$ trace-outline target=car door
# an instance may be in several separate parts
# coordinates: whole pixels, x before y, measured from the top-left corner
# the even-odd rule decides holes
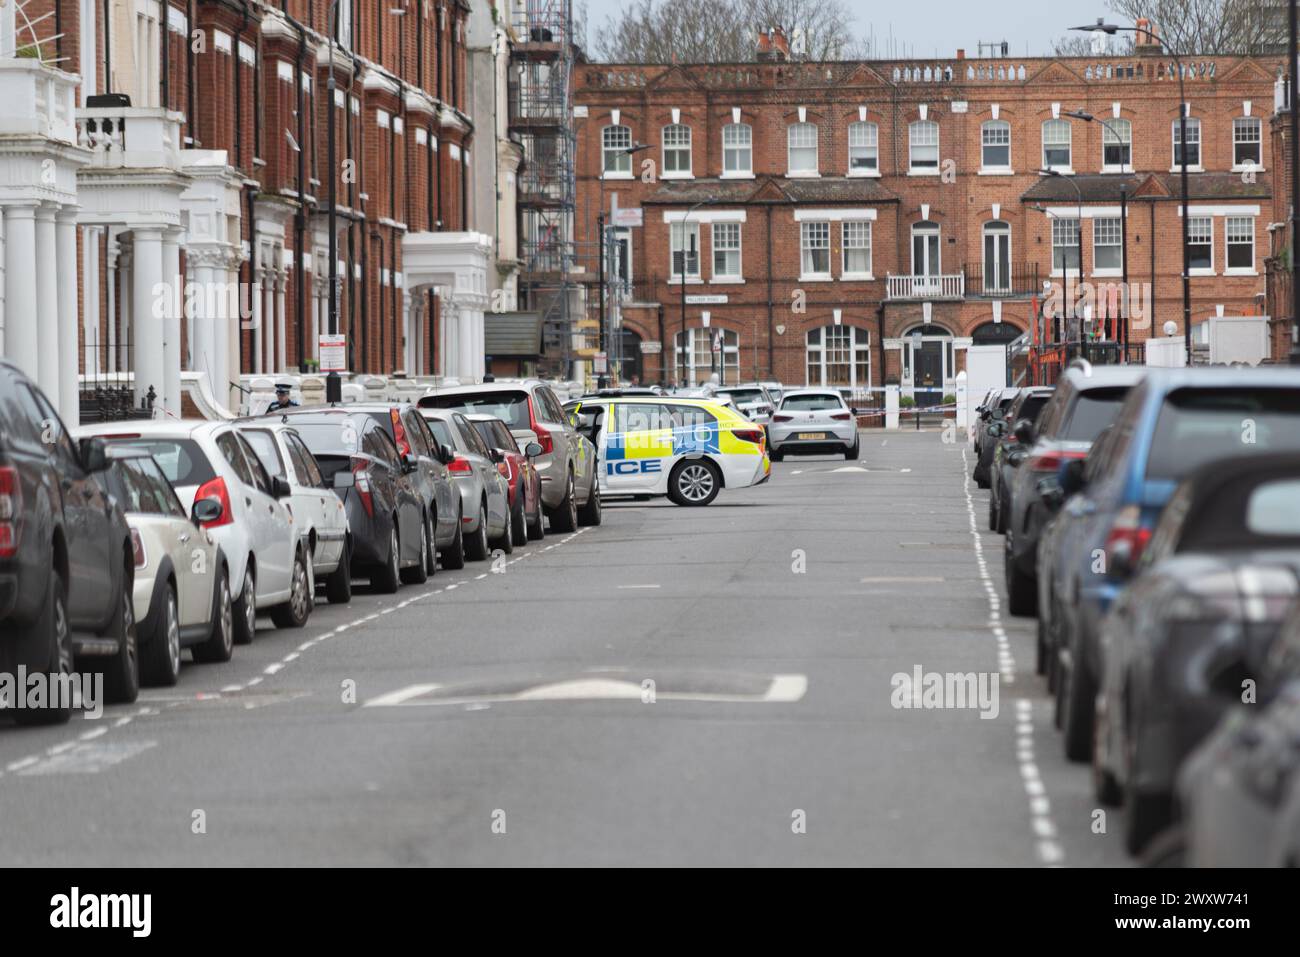
[[[82,470],[78,448],[55,411],[38,389],[22,385],[39,411],[42,443],[52,458],[59,478],[59,488],[63,502],[70,579],[66,584],[68,617],[72,628],[99,629],[116,610],[112,586],[116,578],[113,561],[120,565],[122,560],[117,553],[118,543],[110,540],[112,501],[100,478]]]
[[[428,448],[434,475],[439,539],[440,544],[450,541],[455,533],[459,503],[459,493],[455,486],[446,464],[442,462],[439,452],[439,442],[426,419],[417,412],[414,417],[418,421],[413,430],[419,433]]]
[[[256,582],[258,599],[287,589],[287,561],[280,540],[280,532],[267,492],[258,486],[252,466],[233,430],[227,430],[216,434],[214,441],[222,455],[238,479],[239,487],[232,491],[232,499],[237,495],[243,504],[243,514],[252,551],[256,560]]]
[[[423,503],[431,513],[437,508],[438,463],[426,438],[425,432],[420,426],[422,418],[413,407],[405,409],[399,414],[411,453],[416,456],[418,479],[415,483],[422,492]]]
[[[253,475],[256,492],[260,495],[259,506],[264,508],[266,514],[270,553],[273,561],[272,572],[276,585],[272,590],[277,594],[287,594],[290,588],[295,549],[301,536],[306,531],[294,519],[289,508],[275,497],[272,482],[269,474],[245,439],[236,431],[235,436],[241,447]]]
[[[388,499],[397,515],[401,560],[406,561],[418,557],[420,537],[422,533],[419,500],[410,476],[403,472],[398,450],[384,428],[376,423],[374,428],[367,431],[364,438],[369,453],[375,457],[386,482]]]
[[[283,479],[289,484],[291,493],[286,506],[295,526],[295,538],[309,540],[311,531],[318,528],[322,518],[322,508],[319,494],[304,482],[304,476],[300,468],[295,468],[293,461],[282,444],[276,429],[240,428],[239,436],[246,442],[269,477]],[[318,554],[312,554],[313,565],[319,560]]]
[[[613,405],[614,421],[611,436],[605,448],[605,471],[606,485],[610,493],[640,493],[652,490],[671,463],[674,449],[674,423],[664,406],[657,403],[620,402]]]
[[[314,561],[323,567],[335,564],[341,556],[346,534],[346,524],[342,502],[325,483],[314,457],[294,431],[283,430],[278,433],[282,450],[286,453],[304,494],[304,507],[311,511],[317,536],[317,546]]]
[[[546,385],[540,385],[535,388],[533,395],[535,408],[540,419],[557,427],[553,433],[553,440],[556,445],[556,461],[571,465],[574,471],[574,481],[575,489],[584,487],[585,479],[581,478],[579,456],[582,452],[581,438],[569,422],[553,393]],[[557,473],[554,481],[562,481],[562,476]]]
[[[208,534],[195,526],[189,519],[161,469],[152,458],[141,457],[127,460],[126,464],[135,471],[146,486],[152,501],[153,511],[159,518],[168,542],[168,549],[177,583],[177,593],[179,624],[182,628],[203,623],[209,619],[212,599],[213,575],[217,572],[216,547]]]
[[[487,497],[489,527],[499,528],[508,521],[508,482],[501,474],[492,458],[492,454],[472,424],[460,414],[455,413],[453,420],[466,449],[466,456],[479,475]]]

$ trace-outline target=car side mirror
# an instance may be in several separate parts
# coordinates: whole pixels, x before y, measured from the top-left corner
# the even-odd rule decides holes
[[[440,444],[438,447],[438,455],[440,462],[445,465],[449,464],[455,459],[455,453],[447,444]]]
[[[88,437],[81,440],[78,447],[80,463],[84,471],[91,473],[105,471],[108,467],[108,462],[105,442],[100,438]]]
[[[534,441],[527,444],[524,451],[527,457],[531,458],[535,458],[543,454],[543,450],[539,443]]]
[[[1033,443],[1034,439],[1034,427],[1032,422],[1027,419],[1021,419],[1015,424],[1013,432],[1016,439],[1022,444],[1029,445]]]
[[[412,453],[408,453],[402,456],[401,463],[403,474],[410,474],[414,472],[418,469],[418,458]]]
[[[501,449],[491,448],[489,451],[489,459],[495,464],[499,464],[505,461],[505,456]]]
[[[1028,452],[1024,449],[1020,449],[1008,455],[1007,460],[1009,465],[1014,468],[1018,468],[1028,456]]]
[[[220,500],[216,498],[206,497],[194,501],[191,513],[191,519],[194,525],[198,527],[217,521],[222,517],[224,510]]]
[[[1006,427],[1004,423],[1000,422],[995,422],[987,428],[987,434],[992,438],[1001,438],[1006,432]]]
[[[1049,479],[1040,481],[1037,489],[1040,499],[1048,510],[1053,513],[1059,510],[1064,503],[1065,495],[1060,486]]]
[[[1058,483],[1065,498],[1073,495],[1082,490],[1086,484],[1084,477],[1085,459],[1072,459],[1063,466],[1059,474]]]
[[[332,487],[335,489],[346,489],[355,487],[356,481],[356,474],[349,469],[342,469],[334,474]]]
[[[278,476],[274,476],[271,481],[272,485],[272,493],[274,498],[279,499],[289,498],[292,494],[292,490],[290,484],[284,477]]]

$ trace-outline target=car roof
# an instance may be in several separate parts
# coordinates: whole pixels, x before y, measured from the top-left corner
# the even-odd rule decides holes
[[[234,420],[178,419],[160,420],[126,420],[82,425],[73,430],[73,434],[78,436],[150,438],[165,439],[189,438],[197,433],[214,430],[223,425],[235,425]]]
[[[1085,368],[1075,366],[1067,367],[1059,381],[1069,381],[1076,389],[1085,390],[1093,388],[1111,388],[1137,385],[1152,370],[1148,366],[1131,364],[1129,365],[1095,365]]]
[[[831,388],[801,388],[803,389],[786,390],[783,395],[783,399],[803,395],[828,395],[842,398],[841,394],[838,390]]]
[[[1161,368],[1149,370],[1152,384],[1167,391],[1181,388],[1198,386],[1215,387],[1259,386],[1300,388],[1300,373],[1290,367],[1235,367],[1214,366],[1210,367],[1175,368]]]
[[[489,392],[505,391],[516,392],[543,385],[549,386],[552,384],[536,379],[521,379],[507,382],[493,382],[474,385],[460,385],[429,389],[421,398],[436,396],[470,394]]]

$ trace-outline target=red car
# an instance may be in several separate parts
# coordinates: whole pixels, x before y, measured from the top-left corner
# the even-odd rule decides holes
[[[540,444],[530,440],[522,452],[505,421],[489,414],[466,415],[489,449],[499,450],[504,458],[496,467],[508,479],[512,537],[514,545],[522,545],[531,540],[539,540],[545,537],[544,518],[541,501],[541,477],[532,459],[543,453]]]

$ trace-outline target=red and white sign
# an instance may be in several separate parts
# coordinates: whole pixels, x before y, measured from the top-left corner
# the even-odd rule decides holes
[[[346,336],[342,334],[321,334],[319,338],[319,368],[321,372],[342,372],[347,370],[346,355]]]

